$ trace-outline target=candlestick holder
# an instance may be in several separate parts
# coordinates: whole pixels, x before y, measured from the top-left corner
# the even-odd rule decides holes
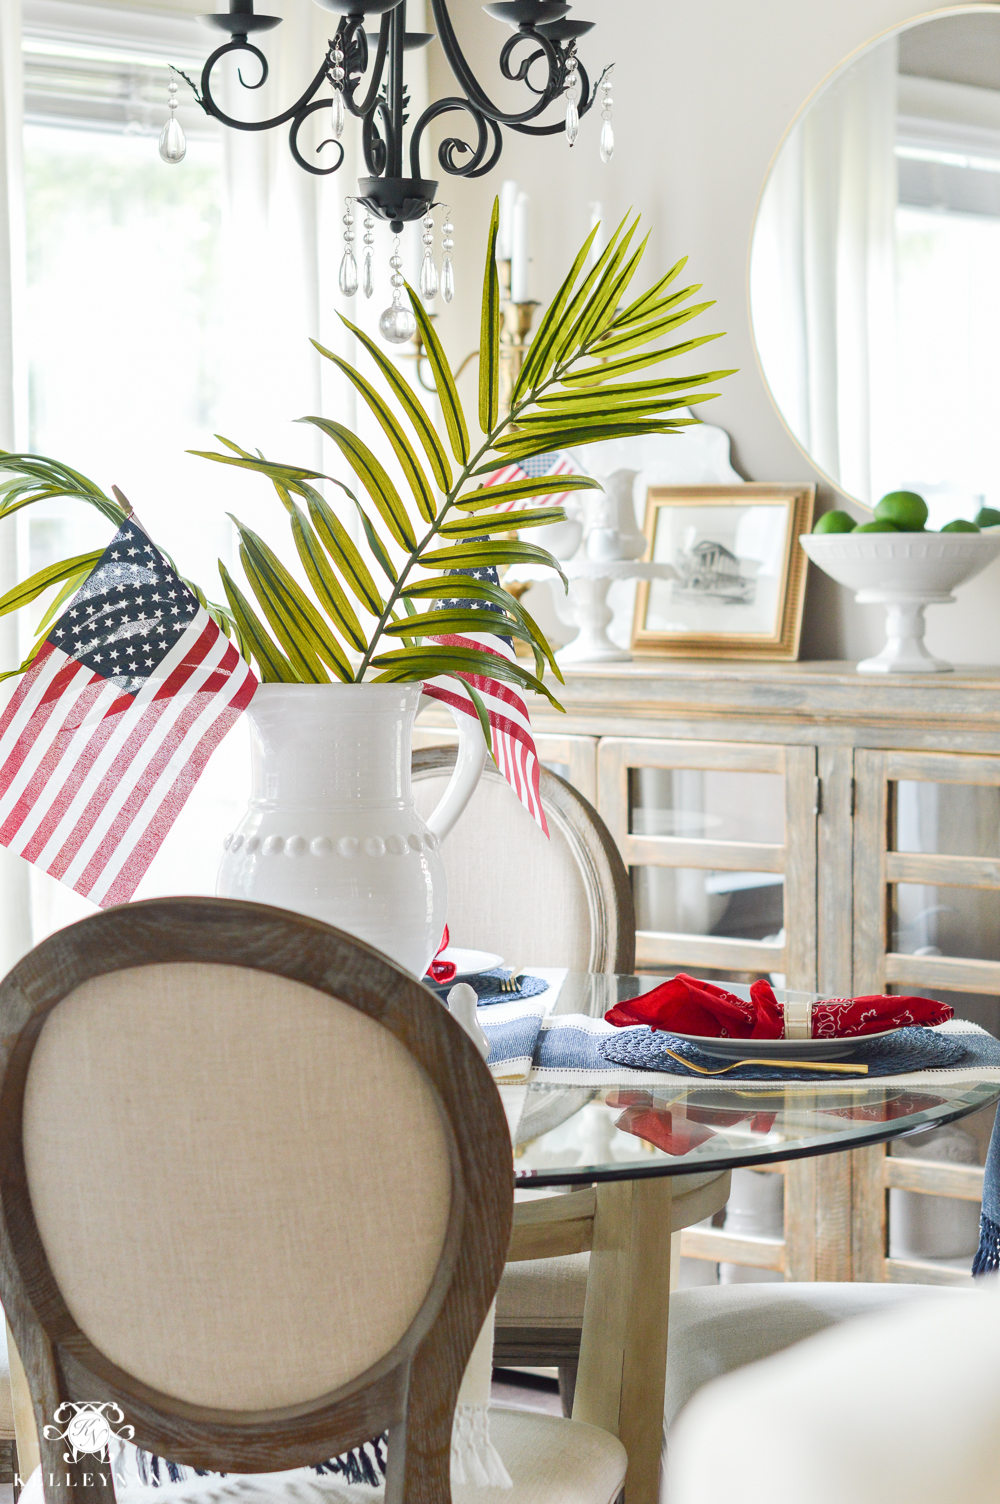
[[[511,260],[506,258],[499,261],[499,276],[502,300],[501,304],[503,320],[500,337],[499,403],[501,412],[509,412],[513,390],[523,365],[528,348],[534,311],[540,304],[535,300],[516,302],[511,297]]]

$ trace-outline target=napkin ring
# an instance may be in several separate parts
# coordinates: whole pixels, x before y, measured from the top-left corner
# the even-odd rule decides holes
[[[812,1002],[807,1000],[792,1000],[786,998],[783,1004],[784,1024],[784,1039],[812,1039]]]

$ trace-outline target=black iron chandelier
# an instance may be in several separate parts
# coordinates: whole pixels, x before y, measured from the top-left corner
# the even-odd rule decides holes
[[[279,25],[281,17],[255,14],[252,0],[229,0],[229,12],[203,18],[230,37],[206,59],[199,86],[178,70],[204,111],[229,128],[260,133],[288,124],[290,154],[303,170],[323,177],[339,171],[345,156],[342,138],[347,114],[362,121],[362,149],[369,176],[359,179],[357,201],[366,212],[365,264],[370,278],[372,218],[387,222],[396,236],[407,222],[423,220],[425,249],[432,239],[438,181],[421,177],[420,148],[425,129],[440,116],[460,112],[469,118],[468,140],[454,134],[441,141],[437,155],[442,173],[459,178],[483,177],[495,167],[503,150],[503,127],[528,136],[548,136],[564,131],[570,147],[576,142],[580,120],[602,95],[601,158],[608,162],[614,150],[610,64],[593,84],[577,52],[577,42],[594,23],[569,18],[569,0],[498,0],[483,7],[490,16],[514,30],[500,51],[499,67],[503,80],[523,85],[533,98],[521,112],[506,111],[497,106],[477,81],[456,36],[446,0],[429,0],[439,39],[461,93],[433,101],[416,120],[409,133],[408,176],[405,171],[404,129],[408,124],[409,93],[404,76],[404,54],[428,45],[434,34],[406,30],[406,0],[318,0],[337,14],[347,5],[317,73],[297,101],[267,120],[244,121],[227,114],[212,93],[212,72],[228,54],[251,55],[260,77],[238,80],[249,91],[262,87],[268,78],[268,60],[252,38]],[[177,115],[177,83],[170,80],[170,117],[160,137],[160,154],[167,162],[180,162],[186,150]],[[332,133],[320,142],[309,161],[298,139],[307,120],[328,110]],[[353,249],[353,217],[348,199],[346,247],[340,282],[343,292],[354,293],[358,284]],[[397,333],[382,327],[388,339],[410,338],[410,310],[403,310]],[[539,117],[559,99],[563,103],[563,117],[543,124]],[[397,243],[391,263],[395,293],[402,285]],[[444,248],[449,266],[451,225],[446,213]]]

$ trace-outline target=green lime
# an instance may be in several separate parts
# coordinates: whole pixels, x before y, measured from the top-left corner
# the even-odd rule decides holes
[[[975,523],[981,528],[992,527],[1000,525],[1000,510],[990,507],[982,507],[975,517]]]
[[[928,511],[925,501],[916,493],[909,491],[894,491],[883,496],[874,509],[875,519],[892,523],[899,531],[922,531],[928,518]]]
[[[851,530],[855,533],[895,533],[902,530],[890,522],[880,519],[876,519],[870,522],[859,524]]]
[[[855,521],[845,510],[832,510],[820,516],[813,529],[814,534],[843,533],[854,531]],[[1000,513],[997,520],[1000,521]]]
[[[980,529],[977,523],[964,519],[955,519],[942,527],[940,530],[943,533],[950,532],[973,533],[978,533]]]

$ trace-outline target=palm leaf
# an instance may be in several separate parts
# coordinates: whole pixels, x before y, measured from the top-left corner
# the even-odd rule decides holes
[[[372,452],[358,437],[340,423],[314,416],[301,420],[314,424],[336,444],[361,481],[397,543],[410,553],[416,546],[416,542],[404,504],[394,484],[381,464]]]
[[[391,560],[378,535],[371,520],[359,505],[358,509],[359,515],[366,538],[373,555],[392,585],[397,584],[398,576]]]
[[[39,637],[43,635],[50,624],[54,621],[65,602],[74,595],[91,573],[91,569],[86,568],[66,580],[45,612],[35,629],[35,635]]]
[[[499,346],[500,324],[500,295],[496,259],[496,244],[499,222],[499,201],[495,197],[488,236],[482,302],[479,353],[479,421],[481,430],[486,434],[492,432],[498,418],[500,357]]]
[[[402,428],[385,402],[365,379],[345,361],[334,354],[329,357],[363,397],[390,441],[402,468],[421,514],[430,523],[436,517],[437,505],[433,491]]]
[[[551,494],[561,494],[574,490],[601,489],[600,482],[587,476],[554,476],[527,477],[523,479],[480,488],[456,499],[454,505],[468,511],[478,510],[512,501]],[[528,418],[518,418],[519,423],[528,422]]]
[[[578,351],[585,333],[594,327],[594,311],[604,309],[613,290],[621,267],[638,222],[634,220],[631,225],[622,229],[621,239],[607,248],[605,253],[583,285],[567,311],[566,318],[552,349],[552,365],[558,366],[570,356],[570,352]]]
[[[407,596],[428,597],[437,600],[454,600],[458,589],[463,592],[459,599],[468,600],[483,600],[512,616],[528,633],[538,675],[543,671],[543,659],[547,659],[555,677],[562,683],[562,672],[540,626],[520,602],[500,585],[492,585],[485,579],[472,579],[468,576],[458,585],[454,575],[439,575],[438,578],[405,587]]]
[[[405,598],[434,598],[448,600],[456,598],[456,590],[460,588],[462,598],[480,599],[499,607],[521,623],[531,635],[539,673],[541,669],[539,654],[544,655],[558,679],[563,683],[563,676],[550,646],[534,619],[520,601],[501,586],[466,576],[459,582],[454,574],[440,576],[403,587]]]
[[[456,518],[448,521],[441,526],[438,534],[443,538],[475,537],[495,533],[514,532],[521,528],[544,525],[565,520],[566,514],[562,507],[523,510],[496,514],[478,513],[471,517]]]
[[[287,485],[293,482],[312,479],[324,480],[329,478],[324,473],[301,467],[265,461],[264,457],[248,455],[245,451],[226,455],[210,451],[188,450],[194,456],[258,473],[270,479]],[[228,445],[231,442],[220,437],[220,441]],[[230,445],[234,450],[238,446]]]
[[[602,335],[605,325],[610,322],[622,294],[634,275],[644,254],[649,239],[647,235],[625,265],[610,268],[602,286],[598,288],[580,320],[575,342],[581,349]],[[635,225],[628,231],[630,237]],[[627,243],[623,241],[622,254]]]
[[[604,439],[631,437],[670,431],[671,420],[656,421],[638,420],[634,422],[625,421],[584,424],[562,427],[545,427],[529,432],[519,431],[497,440],[495,446],[507,462],[520,461],[545,453],[550,449],[577,446],[598,442]]]
[[[606,412],[614,404],[645,400],[660,394],[666,394],[720,380],[736,372],[723,370],[645,382],[623,383],[570,390],[564,389],[540,396],[537,400],[538,408],[546,410],[552,407],[582,413],[590,411]],[[518,418],[520,423],[527,423],[532,415]]]
[[[297,507],[293,507],[291,522],[293,534],[299,556],[318,601],[350,644],[359,652],[364,652],[366,640],[359,621],[314,532]]]
[[[615,247],[627,221],[627,214],[615,230],[601,255],[579,289],[574,293],[575,284],[590,251],[599,226],[594,226],[577,256],[568,275],[543,319],[529,349],[512,394],[512,404],[516,404],[523,392],[539,384],[549,372],[556,358],[556,353],[567,326],[574,320],[615,251]]]
[[[683,257],[655,284],[625,309],[616,315],[615,324],[619,327],[647,317],[651,305],[658,301],[662,292],[673,283],[687,264],[688,258]],[[677,294],[678,297],[686,295],[687,289],[684,294]]]
[[[247,549],[241,545],[240,558],[249,583],[268,622],[296,672],[296,676],[303,681],[316,683],[329,682],[329,677],[300,627],[287,611],[276,592],[272,590],[260,571],[255,568]]]
[[[330,667],[341,680],[348,681],[353,678],[353,671],[342,646],[305,593],[270,548],[252,531],[244,527],[240,529],[241,545],[246,551],[253,566],[269,589],[290,628],[304,637],[308,650]]]
[[[568,586],[568,581],[560,568],[557,560],[546,550],[536,545],[517,541],[495,540],[480,546],[472,541],[450,548],[436,550],[422,555],[419,561],[422,567],[437,566],[443,568],[469,569],[494,567],[501,564],[524,563],[534,563],[543,564],[555,570]]]
[[[724,331],[694,339],[672,347],[630,356],[594,366],[578,372],[567,372],[561,379],[564,385],[578,385],[602,383],[662,361],[679,356],[723,336]]]
[[[264,682],[301,682],[301,677],[272,641],[247,600],[232,579],[223,562],[219,559],[218,566],[224,589],[240,633],[256,659]]]
[[[595,403],[592,412],[616,421],[630,421],[636,418],[652,417],[661,412],[666,412],[707,401],[721,394],[715,392],[685,393],[671,397],[655,397],[645,400],[626,403]],[[538,412],[520,416],[518,422],[521,431],[530,431],[533,426],[571,425],[579,422],[581,410],[578,405],[547,409]]]
[[[408,296],[419,328],[426,356],[430,364],[454,458],[464,465],[468,462],[469,452],[468,430],[453,374],[438,337],[418,298],[407,284]]]
[[[346,529],[327,502],[312,487],[303,487],[311,522],[320,540],[334,562],[340,570],[345,582],[362,604],[375,616],[380,616],[385,604],[361,555]]]
[[[602,340],[592,353],[599,353],[602,357],[614,355],[647,343],[653,338],[657,338],[695,317],[710,307],[714,306],[714,302],[709,301],[674,313],[664,318],[654,320],[650,323],[641,325],[624,334]]]
[[[82,574],[89,574],[97,565],[105,552],[103,548],[46,567],[15,586],[0,599],[0,616],[5,615],[30,603],[54,584]]]
[[[488,649],[460,648],[443,645],[422,646],[383,653],[372,660],[372,666],[383,669],[376,682],[403,674],[410,679],[425,679],[444,673],[471,674],[511,682],[545,695],[555,708],[561,709],[543,681],[520,665]]]
[[[453,483],[450,460],[423,406],[401,374],[370,337],[340,314],[342,321],[374,359],[414,429],[426,453],[436,483],[442,491],[448,491]],[[313,340],[314,347],[328,359],[334,360],[333,354]]]

